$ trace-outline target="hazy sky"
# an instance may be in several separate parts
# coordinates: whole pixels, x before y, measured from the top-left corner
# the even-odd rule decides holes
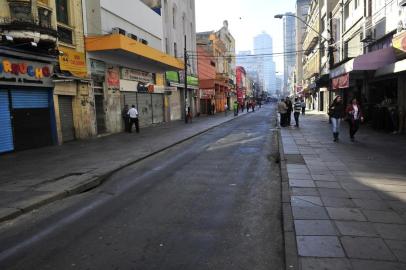
[[[274,53],[283,52],[283,23],[281,19],[274,19],[275,14],[290,12],[294,12],[296,1],[292,0],[195,0],[196,4],[196,20],[198,32],[216,30],[220,29],[224,20],[228,20],[229,24],[229,30],[236,40],[236,51],[247,50],[252,50],[253,44],[253,37],[265,30],[273,39]],[[276,56],[274,59],[276,63],[278,72],[283,72],[283,56]]]

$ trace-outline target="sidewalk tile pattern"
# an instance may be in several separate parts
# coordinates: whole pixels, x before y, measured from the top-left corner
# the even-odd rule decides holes
[[[290,127],[281,129],[283,148],[289,182],[290,200],[300,265],[300,269],[325,269],[329,270],[340,269],[356,270],[361,269],[375,270],[406,269],[406,136],[378,133],[363,125],[354,142],[349,141],[347,127],[343,124],[339,142],[334,144],[330,126],[325,116],[317,113],[312,113],[301,118],[301,128]],[[304,163],[298,164],[298,155],[302,156]]]

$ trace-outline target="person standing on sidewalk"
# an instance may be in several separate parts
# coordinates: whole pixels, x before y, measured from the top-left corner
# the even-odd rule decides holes
[[[135,125],[137,134],[138,132],[139,134],[139,127],[138,112],[134,105],[132,105],[132,107],[128,112],[128,113],[130,120],[129,133],[132,133],[132,127],[134,123]]]
[[[303,97],[301,101],[302,115],[305,115],[306,108],[306,104],[304,100],[304,99]]]
[[[277,109],[278,107],[278,112],[280,116],[280,125],[281,127],[285,127],[286,125],[286,121],[287,107],[285,102],[284,99],[282,99],[278,102]]]
[[[287,107],[286,118],[286,125],[289,126],[291,125],[291,116],[293,109],[293,105],[289,97],[286,97],[286,101],[285,103]]]
[[[295,98],[295,102],[293,106],[294,108],[294,116],[296,127],[299,127],[299,120],[300,114],[302,110],[302,107],[301,103],[298,98]]]
[[[350,139],[354,142],[355,138],[354,137],[359,128],[360,124],[363,120],[363,115],[362,110],[356,98],[351,99],[351,104],[348,105],[346,109],[347,120],[349,124]]]
[[[234,116],[238,116],[238,111],[239,109],[238,106],[239,108],[238,103],[237,101],[234,101],[233,108],[234,112]]]
[[[226,102],[224,106],[225,116],[227,116],[228,108],[228,106]]]
[[[129,132],[130,119],[128,114],[129,108],[130,107],[126,104],[123,109],[122,112],[122,118],[124,123],[125,131],[125,132]]]
[[[344,105],[343,105],[341,96],[336,96],[332,104],[330,105],[328,114],[331,118],[333,130],[334,142],[338,142],[339,138],[340,127],[341,119],[343,118],[344,112]]]

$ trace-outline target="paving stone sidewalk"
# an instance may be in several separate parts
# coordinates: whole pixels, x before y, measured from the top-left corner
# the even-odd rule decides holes
[[[352,269],[358,270],[393,269],[406,269],[406,135],[396,135],[376,132],[363,125],[356,137],[356,142],[351,142],[348,133],[347,123],[343,122],[339,143],[334,143],[330,125],[325,115],[311,113],[301,118],[301,127],[282,128],[281,133],[283,147],[282,166],[286,168],[288,182],[285,183],[284,210],[284,229],[288,248],[291,252],[297,248],[298,259],[288,262],[287,269],[339,270]]]
[[[0,155],[0,222],[13,218],[47,203],[87,190],[100,184],[110,173],[167,148],[229,121],[235,119],[232,112],[228,112],[227,116],[222,112],[214,116],[203,116],[193,119],[193,124],[186,124],[182,121],[176,121],[142,129],[140,134],[132,133],[124,133],[88,140],[70,142],[60,146],[54,146],[8,154]],[[238,117],[247,113],[240,113]]]

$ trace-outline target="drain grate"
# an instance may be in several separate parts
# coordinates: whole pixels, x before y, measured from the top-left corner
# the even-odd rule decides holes
[[[285,157],[287,164],[299,164],[303,165],[305,164],[305,160],[303,159],[302,155],[298,154],[285,154]]]

